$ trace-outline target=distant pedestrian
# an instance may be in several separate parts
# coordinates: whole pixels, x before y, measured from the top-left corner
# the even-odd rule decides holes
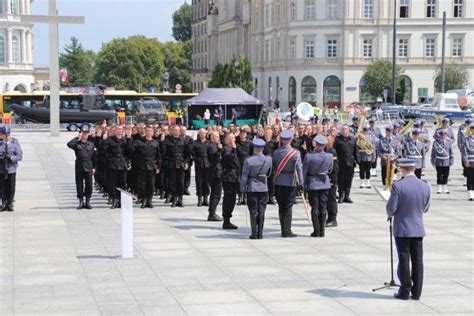
[[[205,125],[208,125],[210,120],[210,114],[211,116],[209,109],[206,109],[203,116],[204,117],[204,121]]]
[[[20,144],[17,139],[11,138],[10,133],[11,132],[9,127],[1,127],[0,130],[0,196],[2,200],[2,204],[0,208],[0,212],[5,211],[13,212],[14,210],[13,203],[15,194],[16,182],[16,173],[18,165],[18,162],[22,160],[22,150]]]

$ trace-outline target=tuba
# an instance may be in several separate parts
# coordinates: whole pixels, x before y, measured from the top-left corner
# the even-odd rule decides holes
[[[296,114],[300,120],[306,121],[310,121],[314,114],[313,106],[310,104],[306,102],[300,102],[297,106]]]
[[[362,133],[359,133],[357,139],[356,145],[358,146],[359,150],[364,152],[368,155],[371,155],[375,150],[374,145],[363,136]]]
[[[472,134],[471,129],[469,124],[466,124],[464,132],[465,136],[465,137],[469,137],[473,135]]]

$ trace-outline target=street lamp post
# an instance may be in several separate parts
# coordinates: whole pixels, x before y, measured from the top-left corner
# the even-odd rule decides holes
[[[397,0],[394,0],[393,26],[392,53],[392,105],[396,105],[396,47],[397,25]]]

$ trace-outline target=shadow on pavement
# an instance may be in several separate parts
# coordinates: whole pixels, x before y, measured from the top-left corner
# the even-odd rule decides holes
[[[307,292],[320,295],[326,297],[337,298],[350,297],[348,298],[375,299],[379,299],[392,300],[394,296],[390,295],[386,295],[369,292],[353,291],[323,288],[321,289],[316,289]]]
[[[78,255],[77,258],[80,259],[114,259],[121,258],[121,256],[115,255],[117,256],[112,256],[94,255]]]

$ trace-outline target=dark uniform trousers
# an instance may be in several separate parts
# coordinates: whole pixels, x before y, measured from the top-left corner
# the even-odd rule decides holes
[[[370,161],[360,161],[359,170],[359,175],[360,179],[370,179],[370,171],[372,166],[372,162]]]
[[[210,183],[210,190],[209,207],[208,211],[210,215],[216,214],[216,210],[218,205],[221,198],[222,190],[222,180],[219,178],[214,178]]]
[[[437,184],[440,185],[447,185],[450,171],[450,167],[448,166],[436,166],[437,178]]]
[[[138,192],[140,192],[140,198],[147,198],[151,199],[153,196],[155,185],[156,172],[157,171],[153,170],[141,169],[143,170],[138,170],[137,177],[138,175]]]
[[[13,202],[15,194],[16,180],[16,173],[7,174],[3,173],[0,173],[0,195],[3,201]]]
[[[84,197],[89,198],[91,197],[93,189],[92,188],[92,172],[85,172],[82,166],[76,166],[75,174],[75,178],[77,194],[77,198],[79,199],[83,199]]]
[[[275,185],[275,195],[279,208],[279,218],[281,227],[282,235],[285,236],[291,234],[292,209],[292,207],[296,198],[296,187],[283,186]]]
[[[184,187],[187,189],[189,189],[191,182],[191,169],[192,164],[190,164],[190,165],[186,171],[184,171]]]
[[[110,182],[109,194],[116,199],[120,199],[120,192],[115,188],[120,188],[124,190],[126,190],[127,186],[127,170],[120,170],[110,169],[108,175]]]
[[[473,191],[474,189],[474,167],[466,167],[465,169],[465,173],[467,180],[467,190],[469,191]]]
[[[330,189],[328,191],[327,206],[328,218],[328,222],[336,220],[338,211],[337,196],[337,185],[332,185]]]
[[[232,213],[235,207],[236,201],[236,197],[239,183],[235,182],[223,182],[222,185],[224,193],[222,207],[222,217],[225,219],[229,219],[232,217]]]
[[[399,262],[397,274],[401,283],[399,294],[404,297],[408,297],[411,291],[412,297],[419,298],[421,295],[423,280],[423,247],[422,245],[423,237],[395,237],[395,241],[397,249]],[[411,275],[410,272],[410,258],[411,260]]]
[[[195,168],[195,174],[196,190],[197,196],[208,196],[209,194],[209,182],[208,180],[210,175],[209,174],[209,168]]]
[[[169,173],[168,175],[169,177],[169,188],[173,196],[178,197],[182,196],[184,193],[184,188],[185,172],[183,169],[179,168],[170,168],[168,169]]]
[[[313,224],[315,231],[319,230],[319,223],[325,223],[327,214],[328,190],[312,190],[308,192],[308,199],[311,206],[311,215]],[[318,225],[318,227],[315,226]]]
[[[260,216],[264,216],[266,210],[268,198],[268,192],[247,192],[247,203],[250,215],[256,217]]]
[[[354,174],[354,167],[352,166],[339,165],[338,178],[339,193],[344,193],[349,196],[351,187]]]
[[[422,170],[421,168],[419,169],[415,169],[415,172],[414,172],[416,176],[420,179],[421,179],[422,174]]]

